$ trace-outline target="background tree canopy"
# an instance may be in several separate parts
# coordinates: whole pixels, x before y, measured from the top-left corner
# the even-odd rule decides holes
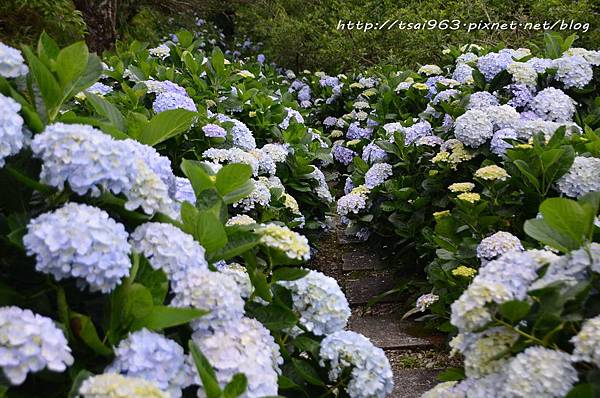
[[[116,39],[134,38],[154,42],[170,32],[165,31],[166,26],[172,27],[174,22],[164,23],[176,15],[175,22],[183,27],[193,23],[193,14],[213,20],[228,34],[247,35],[264,43],[264,53],[280,65],[298,70],[318,68],[331,73],[353,70],[385,62],[408,67],[438,61],[440,47],[469,43],[484,44],[510,43],[512,47],[541,45],[544,32],[520,29],[516,31],[484,30],[468,32],[464,29],[456,30],[383,30],[361,31],[337,30],[338,21],[371,21],[400,20],[408,22],[423,22],[429,20],[458,19],[464,22],[499,21],[538,22],[564,20],[590,24],[588,32],[579,34],[578,46],[596,47],[600,40],[600,3],[595,0],[477,0],[470,2],[455,0],[423,0],[419,1],[371,0],[250,0],[219,1],[211,0],[73,0],[4,0],[0,6],[0,39],[11,44],[28,42],[45,30],[65,44],[86,35],[88,43],[95,51],[110,49]]]

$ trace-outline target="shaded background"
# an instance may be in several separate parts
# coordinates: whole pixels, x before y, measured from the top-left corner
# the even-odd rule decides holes
[[[404,67],[435,62],[442,47],[470,43],[496,45],[503,43],[512,47],[542,45],[543,31],[478,31],[474,32],[443,30],[403,31],[398,29],[366,32],[335,29],[339,20],[383,21],[387,19],[417,22],[433,19],[460,19],[465,22],[494,21],[541,22],[562,19],[591,24],[588,33],[579,32],[579,39],[574,45],[596,49],[600,47],[600,0],[476,0],[472,1],[442,0],[403,1],[395,0],[330,0],[326,1],[304,0],[238,0],[232,1],[192,0],[1,0],[0,5],[0,40],[13,45],[31,42],[44,30],[64,44],[77,40],[85,36],[91,48],[97,51],[113,49],[115,40],[136,38],[154,44],[179,27],[191,26],[198,17],[213,21],[225,32],[229,40],[246,36],[263,43],[262,53],[282,66],[298,70],[323,70],[330,73],[353,71],[376,64],[391,63]]]

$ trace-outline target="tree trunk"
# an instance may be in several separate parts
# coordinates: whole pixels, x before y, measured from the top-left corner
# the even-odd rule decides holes
[[[86,39],[90,51],[100,53],[105,50],[110,50],[114,47],[117,36],[117,4],[118,0],[75,0],[74,2],[77,9],[81,12],[86,23],[88,31]]]

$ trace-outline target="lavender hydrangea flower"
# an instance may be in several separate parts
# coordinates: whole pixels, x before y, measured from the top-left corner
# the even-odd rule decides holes
[[[557,68],[556,79],[564,84],[566,88],[583,88],[588,84],[589,84],[593,77],[593,70],[589,62],[581,56],[576,55],[574,56],[570,56],[564,57],[554,60],[554,64],[553,66]]]
[[[533,93],[531,88],[523,84],[514,84],[510,86],[510,90],[512,97],[507,104],[516,108],[522,108],[527,107],[534,97]]]
[[[74,360],[62,330],[55,325],[52,319],[36,314],[27,309],[11,306],[0,308],[0,325],[1,347],[0,366],[11,385],[19,385],[23,383],[30,372],[38,372],[45,368],[55,372],[63,372],[69,366],[73,364]]]
[[[393,376],[389,362],[382,349],[374,346],[366,337],[351,331],[338,331],[327,336],[322,340],[319,354],[321,366],[329,366],[329,380],[335,383],[345,370],[352,369],[346,391],[351,398],[383,398],[391,394],[393,387]]]
[[[291,120],[294,119],[297,123],[302,124],[304,123],[304,119],[301,114],[297,111],[291,108],[285,108],[286,114],[286,115],[283,120],[279,125],[280,129],[286,130],[289,126]]]
[[[210,271],[200,267],[188,268],[186,277],[181,279],[170,305],[174,307],[191,307],[210,311],[209,313],[191,322],[192,330],[204,333],[217,328],[230,322],[238,322],[244,314],[244,304],[239,287],[233,278],[222,273]]]
[[[364,147],[362,153],[362,159],[369,164],[379,163],[387,161],[388,157],[387,153],[376,144],[373,141]]]
[[[203,125],[202,130],[206,137],[213,138],[225,138],[227,133],[225,129],[215,124],[208,124],[204,126]]]
[[[365,177],[365,186],[370,189],[372,189],[382,184],[393,174],[392,170],[392,166],[386,163],[376,163],[366,172]]]
[[[583,361],[595,364],[597,367],[600,362],[600,315],[593,318],[585,320],[578,334],[570,339],[575,348],[572,355],[573,361]]]
[[[519,239],[510,233],[504,231],[500,231],[482,240],[477,247],[477,258],[484,260],[491,260],[503,254],[513,250],[523,251],[524,249]]]
[[[512,57],[514,54],[512,50],[506,51],[501,50],[500,52],[496,53],[489,53],[481,57],[477,61],[477,66],[480,71],[484,76],[487,81],[491,81],[496,75],[507,68],[509,64],[513,63]]]
[[[21,105],[11,98],[0,94],[0,109],[3,109],[0,113],[0,167],[4,166],[6,157],[16,154],[23,148],[25,139],[23,132],[23,119],[18,113],[21,109]]]
[[[280,366],[283,362],[278,346],[269,332],[260,322],[249,318],[241,318],[240,320],[232,322],[210,334],[195,333],[192,338],[214,368],[217,380],[223,388],[236,373],[243,373],[247,377],[248,383],[247,390],[239,397],[244,398],[261,398],[267,396],[276,396],[278,392],[277,378],[280,373]],[[198,397],[206,397],[202,386],[198,392]],[[196,376],[196,383],[201,384],[200,378]]]
[[[472,83],[473,79],[472,74],[474,69],[470,66],[464,63],[459,63],[456,67],[452,75],[452,79],[454,79],[461,83],[466,84]]]
[[[600,159],[591,157],[585,157],[577,156],[568,172],[557,181],[557,187],[559,191],[567,196],[577,198],[591,192],[600,191],[600,173],[597,172],[600,170]]]
[[[457,118],[454,127],[454,133],[457,139],[466,145],[475,148],[480,146],[493,136],[493,124],[484,111],[476,109],[472,110],[469,110]]]
[[[180,109],[190,110],[188,111],[196,112],[197,110],[196,106],[193,100],[188,96],[181,95],[176,93],[166,92],[157,95],[153,103],[153,109],[155,113],[161,113],[167,110]]]
[[[123,225],[115,221],[103,210],[83,204],[70,203],[52,212],[45,213],[30,221],[23,242],[28,255],[36,255],[36,271],[53,275],[57,281],[69,277],[74,277],[83,285],[88,285],[91,291],[110,292],[120,283],[121,279],[129,274],[131,263],[129,256],[131,248],[127,241],[128,235]]]
[[[351,314],[348,302],[335,279],[327,276],[317,271],[310,270],[307,275],[299,279],[291,281],[281,281],[277,283],[292,291],[293,309],[300,314],[300,318],[299,322],[309,331],[316,335],[327,335],[344,329]]]
[[[508,149],[512,148],[512,144],[505,141],[505,139],[517,139],[518,136],[517,131],[511,128],[504,128],[506,129],[501,129],[495,132],[490,143],[490,148],[491,152],[502,157]]]
[[[28,74],[28,69],[27,65],[25,65],[23,56],[22,56],[20,51],[1,42],[0,43],[0,76],[7,78],[14,78]]]
[[[179,85],[168,80],[163,81],[151,80],[147,80],[143,82],[147,88],[149,93],[161,94],[166,93],[170,93],[177,94],[182,96],[186,96],[188,95],[184,87],[179,86]]]
[[[338,214],[342,216],[346,216],[351,213],[358,214],[362,210],[366,208],[368,196],[370,192],[368,188],[363,185],[361,185],[351,190],[351,192],[343,196],[338,200],[337,205],[337,210]]]
[[[413,143],[417,140],[422,137],[427,136],[432,134],[432,128],[429,122],[425,121],[419,121],[411,126],[404,129],[405,137],[405,144],[409,145]]]
[[[530,103],[531,110],[534,112],[544,120],[559,122],[567,122],[571,121],[576,109],[574,100],[562,91],[552,87],[548,87],[537,94]]]
[[[372,133],[372,129],[366,128],[362,128],[360,127],[358,122],[354,122],[352,123],[351,123],[346,134],[347,138],[351,140],[358,139],[369,139]]]
[[[339,144],[333,146],[333,158],[344,165],[349,165],[352,161],[353,157],[357,155],[356,152]]]
[[[176,342],[156,333],[143,329],[132,333],[125,339],[121,341],[115,350],[115,360],[104,370],[109,373],[117,373],[126,376],[144,379],[154,383],[162,390],[169,393],[174,398],[181,398],[182,390],[193,382],[193,377],[189,368],[183,348]]]
[[[217,114],[216,116],[218,120],[222,123],[229,122],[234,124],[230,129],[230,131],[232,138],[232,144],[235,146],[245,150],[251,150],[256,148],[256,142],[254,137],[252,133],[248,127],[242,122],[238,120],[234,119],[222,114]]]
[[[176,191],[173,197],[176,201],[182,202],[186,201],[190,203],[195,204],[196,200],[196,196],[190,181],[186,178],[176,177]]]
[[[205,249],[189,235],[171,224],[154,222],[149,222],[141,225],[135,229],[130,238],[130,242],[133,250],[145,256],[153,269],[162,269],[168,276],[173,290],[177,291],[182,279],[184,279],[191,268],[195,268],[208,269],[208,265],[205,259]]]
[[[337,122],[337,118],[336,118],[332,116],[327,116],[323,121],[323,125],[327,127],[331,127],[335,126]]]

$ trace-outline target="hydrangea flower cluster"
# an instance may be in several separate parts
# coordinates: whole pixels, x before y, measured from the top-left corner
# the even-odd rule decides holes
[[[6,157],[16,154],[23,148],[25,140],[25,136],[23,133],[23,119],[18,113],[21,109],[21,105],[11,98],[5,96],[0,93],[0,108],[2,111],[0,114],[0,167],[4,166]]]
[[[356,214],[365,208],[367,204],[368,195],[370,191],[366,186],[361,185],[351,190],[351,192],[343,196],[338,200],[337,205],[337,211],[339,215],[344,216],[348,215],[350,213]]]
[[[257,231],[261,235],[260,239],[260,243],[270,248],[282,251],[291,259],[296,260],[307,261],[310,257],[310,248],[307,238],[293,231],[286,227],[275,224],[263,224]]]
[[[179,202],[183,202],[186,201],[193,204],[196,202],[196,197],[192,186],[190,181],[186,178],[176,177],[175,184],[175,193],[172,197]]]
[[[129,211],[141,207],[148,214],[162,212],[169,215],[173,213],[173,203],[169,195],[169,189],[174,186],[175,179],[170,171],[167,183],[165,183],[146,161],[147,156],[156,152],[132,140],[118,141],[96,129],[87,125],[55,123],[46,127],[43,133],[36,135],[31,144],[34,155],[43,161],[40,177],[42,181],[62,190],[67,181],[72,190],[81,196],[89,192],[94,196],[99,196],[102,188],[117,194],[123,193],[128,200],[125,206]],[[165,165],[153,156],[147,160],[163,174]]]
[[[250,129],[242,122],[222,114],[215,115],[221,123],[233,123],[232,127],[229,129],[232,139],[231,144],[239,148],[246,150],[251,150],[256,148],[256,142],[254,137]]]
[[[511,128],[504,128],[496,131],[493,136],[490,143],[490,150],[495,154],[501,156],[505,154],[508,149],[512,148],[512,144],[506,141],[510,139],[515,140],[519,137],[518,136],[517,131]]]
[[[36,256],[36,271],[52,275],[58,280],[70,277],[76,278],[83,285],[88,285],[91,291],[110,292],[118,285],[123,277],[128,275],[131,265],[129,255],[131,248],[127,241],[128,235],[123,225],[111,219],[106,212],[98,208],[82,204],[70,203],[52,212],[45,213],[30,221],[23,242],[28,254]]]
[[[505,181],[511,177],[506,170],[496,165],[490,165],[482,167],[475,172],[474,176],[483,180],[492,181]]]
[[[218,382],[223,388],[236,373],[244,373],[248,381],[248,386],[241,398],[259,398],[267,396],[276,396],[278,392],[278,386],[277,381],[280,371],[279,367],[283,362],[278,346],[269,332],[261,323],[253,319],[245,317],[216,330],[212,333],[207,335],[193,334],[193,340],[214,368]],[[202,386],[198,392],[200,398],[205,397]],[[201,384],[200,377],[196,377],[196,383]]]
[[[577,362],[580,361],[588,362],[600,366],[600,316],[585,320],[579,333],[570,340],[575,348],[572,355],[572,359]]]
[[[480,146],[493,136],[493,124],[484,111],[476,109],[472,110],[469,110],[455,120],[454,133],[456,138],[466,145],[475,148]]]
[[[415,309],[420,312],[423,312],[432,305],[439,300],[439,296],[431,293],[426,294],[422,295],[416,300],[415,306]]]
[[[429,122],[425,121],[419,121],[411,126],[403,129],[405,137],[405,144],[408,145],[415,143],[419,139],[432,134],[432,128]],[[389,140],[392,142],[394,140]]]
[[[334,144],[333,149],[333,158],[344,165],[349,165],[352,161],[352,160],[357,154],[356,152],[350,149],[343,146],[339,144]]]
[[[279,284],[292,291],[293,307],[300,315],[299,322],[309,331],[318,336],[323,335],[327,335],[344,329],[346,326],[351,313],[347,299],[341,290],[336,280],[323,274],[320,272],[311,270],[302,278],[291,281],[280,281]]]
[[[388,157],[386,152],[374,143],[369,143],[363,148],[362,155],[362,159],[369,164],[372,164],[387,161]]]
[[[161,59],[162,60],[166,59],[170,54],[170,48],[166,44],[162,44],[154,48],[152,48],[148,50],[150,55],[154,56]]]
[[[469,101],[467,107],[468,110],[484,109],[493,106],[498,106],[499,104],[498,99],[492,94],[486,91],[482,91],[473,93],[469,97]]]
[[[38,372],[45,368],[55,372],[63,372],[69,366],[73,364],[74,360],[62,330],[55,325],[52,319],[36,314],[27,309],[11,306],[0,308],[0,345],[2,353],[0,357],[0,366],[11,385],[19,385],[23,383],[30,372]]]
[[[154,101],[152,106],[155,113],[160,113],[168,110],[179,109],[184,109],[194,112],[198,111],[194,102],[189,96],[171,92],[166,92],[158,95]]]
[[[304,119],[300,113],[298,111],[291,108],[285,108],[286,114],[283,121],[279,124],[280,129],[286,130],[289,126],[291,120],[294,119],[296,123],[300,124],[304,124]]]
[[[259,162],[257,158],[251,154],[239,148],[222,149],[216,148],[210,148],[203,152],[202,156],[220,164],[223,163],[240,163],[250,165],[254,176],[258,175],[259,169]]]
[[[90,377],[84,380],[78,391],[80,398],[170,398],[170,394],[160,390],[158,386],[154,383],[141,378],[127,377],[113,373],[107,373]]]
[[[386,163],[376,163],[366,172],[365,177],[365,186],[370,189],[372,189],[382,184],[393,174],[391,165]]]
[[[208,124],[204,126],[203,125],[202,130],[206,137],[213,138],[225,138],[227,133],[225,129],[218,125],[214,124]]]
[[[315,192],[317,196],[321,199],[326,200],[324,201],[329,202],[334,201],[330,191],[323,173],[319,168],[313,166],[313,171],[306,176],[310,177],[310,178],[317,181],[317,185],[315,188]]]
[[[130,237],[130,242],[133,250],[145,256],[153,269],[162,269],[166,274],[170,280],[172,289],[177,291],[179,283],[185,278],[190,269],[195,268],[207,269],[208,265],[205,259],[205,252],[203,247],[189,235],[172,225],[166,223],[151,222],[143,224],[136,228]]]
[[[544,120],[558,122],[570,122],[575,112],[575,103],[573,99],[560,90],[552,87],[548,87],[537,94],[533,99],[529,105],[531,108],[538,116]]]
[[[25,75],[29,72],[27,65],[25,65],[23,56],[22,56],[20,51],[1,42],[0,43],[0,76],[7,78],[14,78]]]
[[[271,200],[271,196],[270,189],[268,183],[268,178],[260,177],[254,181],[254,188],[250,195],[234,203],[232,207],[239,208],[244,212],[248,212],[254,209],[258,206],[260,207],[264,207],[268,206]]]
[[[319,354],[320,358],[320,366],[330,366],[329,379],[335,383],[345,370],[352,368],[348,385],[345,390],[351,398],[383,398],[389,395],[393,389],[393,381],[392,370],[383,350],[373,345],[366,337],[351,331],[338,331],[327,336],[322,340]]]
[[[583,88],[588,84],[589,84],[593,77],[593,70],[590,63],[583,57],[579,55],[573,55],[559,58],[554,61],[553,66],[557,68],[556,79],[564,84],[566,88]]]
[[[579,197],[591,192],[600,190],[600,173],[597,172],[600,170],[600,158],[576,156],[572,165],[568,172],[557,181],[557,187],[560,192],[570,197]]]
[[[250,297],[254,289],[246,268],[241,265],[237,263],[233,263],[227,264],[223,262],[220,264],[216,265],[219,272],[227,275],[234,279],[238,286],[239,287],[242,298],[246,299]],[[254,220],[251,221],[254,223]]]
[[[286,161],[289,151],[288,144],[266,144],[260,149],[265,153],[276,163],[281,163]]]
[[[233,278],[223,273],[213,272],[197,267],[188,270],[186,278],[181,280],[170,305],[176,307],[191,307],[210,311],[209,313],[191,322],[192,328],[201,334],[218,328],[225,324],[236,323],[241,319],[244,313],[244,304],[239,287]]]
[[[510,251],[514,250],[523,251],[524,249],[519,239],[515,236],[508,232],[500,231],[482,240],[477,247],[477,257],[484,260],[490,260]]]
[[[183,349],[179,344],[157,333],[150,332],[146,328],[132,333],[125,339],[121,341],[115,350],[115,359],[106,369],[106,373],[116,373],[131,377],[143,379],[154,383],[162,390],[169,393],[174,398],[181,398],[182,390],[194,381]]]

